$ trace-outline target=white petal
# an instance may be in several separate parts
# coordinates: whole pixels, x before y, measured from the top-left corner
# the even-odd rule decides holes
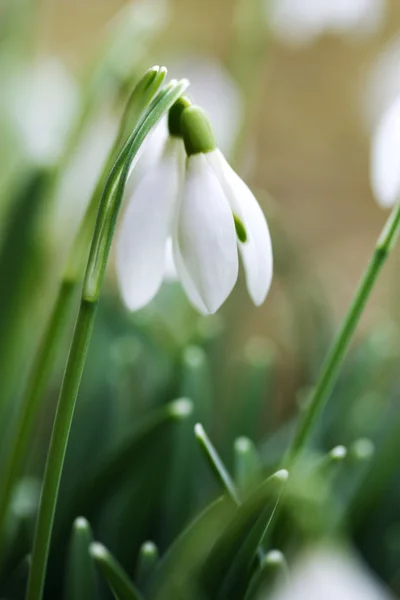
[[[248,291],[253,301],[257,306],[263,303],[271,285],[273,270],[273,257],[271,239],[266,219],[255,197],[249,188],[230,166],[220,151],[218,150],[207,154],[207,159],[214,170],[223,188],[232,210],[242,221],[246,230],[247,239],[244,243],[238,242],[245,270]]]
[[[393,206],[400,196],[400,96],[383,116],[374,134],[372,142],[371,163],[371,183],[377,202],[383,207],[389,207]]]
[[[188,273],[175,236],[175,242],[173,246],[173,253],[174,261],[180,281],[190,302],[197,311],[201,314],[206,315],[210,314],[199,294],[189,274]]]
[[[172,239],[173,238],[169,237],[166,242],[164,264],[164,279],[172,281],[178,279],[178,275],[173,254]]]
[[[238,259],[236,243],[236,236],[232,212],[218,180],[209,165],[204,155],[200,154],[187,158],[187,173],[180,206],[175,238],[178,273],[190,300],[194,289],[209,314],[214,313],[226,299],[236,282],[238,271]]]
[[[184,168],[184,158],[182,142],[176,139],[170,139],[159,164],[147,171],[132,195],[122,222],[117,242],[117,271],[119,283],[124,301],[129,309],[136,310],[144,306],[155,296],[161,285],[164,276],[165,252],[168,237],[171,231]]]
[[[307,553],[303,555],[291,571],[290,581],[281,583],[271,596],[272,600],[335,600],[339,598],[343,600],[394,600],[394,598],[378,581],[373,578],[373,574],[353,555],[338,548],[323,546],[317,546]]]

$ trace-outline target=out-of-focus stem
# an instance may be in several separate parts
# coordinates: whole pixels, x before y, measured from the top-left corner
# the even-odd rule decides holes
[[[301,416],[294,438],[287,455],[289,462],[295,458],[307,443],[312,433],[318,417],[326,403],[338,375],[353,335],[378,276],[386,260],[396,241],[400,225],[400,202],[394,208],[379,238],[372,257],[362,277],[355,295],[343,323],[323,364],[320,375],[307,407]]]

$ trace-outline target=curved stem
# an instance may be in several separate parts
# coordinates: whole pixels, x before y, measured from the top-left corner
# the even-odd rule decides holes
[[[31,566],[26,597],[27,600],[41,600],[43,592],[52,531],[60,483],[73,415],[93,326],[97,303],[102,285],[116,222],[129,171],[135,156],[144,140],[151,130],[184,92],[188,83],[183,79],[181,82],[171,83],[153,99],[146,112],[121,151],[107,180],[98,212],[95,230],[93,235],[79,311],[60,395],[47,459],[35,532]]]
[[[50,544],[51,535],[59,487],[71,424],[75,407],[75,400],[79,389],[94,321],[97,303],[82,300],[75,329],[56,414],[53,429],[45,471],[39,511],[36,528],[27,595],[27,600],[37,600],[42,597],[46,567]]]
[[[311,435],[318,417],[324,407],[338,375],[354,332],[379,274],[396,240],[400,225],[400,202],[394,208],[379,238],[373,255],[365,271],[341,328],[323,364],[320,375],[307,407],[301,417],[295,436],[287,454],[287,459],[291,462],[304,447]]]

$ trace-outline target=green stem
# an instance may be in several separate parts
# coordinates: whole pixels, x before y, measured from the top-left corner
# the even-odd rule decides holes
[[[19,475],[32,428],[46,385],[51,373],[58,346],[62,338],[76,287],[76,282],[64,279],[59,289],[58,295],[45,331],[33,365],[31,377],[18,414],[15,431],[13,431],[11,452],[5,465],[0,492],[0,558],[4,540],[6,515],[15,482]]]
[[[373,255],[365,271],[341,328],[323,364],[320,376],[315,387],[307,407],[302,415],[292,443],[288,451],[287,458],[290,462],[296,457],[306,444],[311,435],[318,417],[324,407],[338,375],[354,332],[379,274],[396,240],[400,224],[400,202],[394,208],[379,238]]]
[[[69,434],[75,406],[75,401],[79,388],[93,326],[97,303],[82,300],[75,329],[58,405],[48,454],[36,528],[27,595],[27,600],[37,600],[42,597],[46,567],[49,551],[51,535],[59,487]]]
[[[75,290],[83,276],[86,264],[98,208],[108,175],[119,152],[132,127],[137,123],[141,114],[161,84],[165,76],[165,70],[156,68],[148,71],[132,92],[127,104],[116,139],[107,158],[81,224],[73,242],[55,305],[34,363],[27,390],[19,410],[16,429],[13,435],[13,443],[5,469],[4,482],[0,492],[0,559],[4,538],[4,524],[13,487],[19,474],[26,447],[38,408],[54,363]]]
[[[73,415],[93,326],[97,303],[102,285],[116,222],[130,168],[141,145],[151,130],[184,92],[189,82],[184,81],[171,83],[158,94],[157,92],[165,76],[165,70],[157,69],[153,74],[159,83],[154,92],[154,96],[145,113],[120,152],[106,183],[99,209],[85,276],[80,308],[58,403],[46,465],[34,539],[31,567],[27,591],[26,600],[41,600],[43,592],[52,531],[59,487]]]

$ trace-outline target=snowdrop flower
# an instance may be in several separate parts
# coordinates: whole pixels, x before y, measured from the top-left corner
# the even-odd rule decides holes
[[[57,161],[62,152],[69,129],[76,114],[78,103],[78,91],[75,83],[63,66],[55,59],[47,58],[28,68],[22,70],[16,74],[9,87],[9,107],[10,119],[14,126],[23,149],[31,160],[39,164],[51,164]]]
[[[318,36],[326,32],[338,33],[369,34],[377,30],[383,19],[385,7],[385,0],[336,0],[332,2],[328,0],[267,0],[268,17],[272,28],[278,36],[287,42],[299,45],[314,41]]]
[[[129,309],[136,310],[146,305],[156,295],[165,277],[168,248],[172,246],[172,252],[177,275],[192,305],[203,314],[214,314],[229,295],[236,282],[238,274],[238,246],[243,261],[249,294],[257,306],[264,301],[272,280],[272,249],[268,227],[263,213],[251,191],[229,165],[217,147],[210,123],[202,110],[182,99],[170,110],[169,123],[170,134],[159,162],[147,171],[133,193],[122,221],[117,243],[117,274],[123,298]]]
[[[339,597],[343,600],[389,600],[393,597],[378,584],[367,570],[352,556],[341,552],[337,549],[326,547],[318,547],[301,560],[292,573],[290,581],[279,589],[272,596],[272,600],[335,600]],[[261,595],[258,600],[262,600],[264,595]]]
[[[371,183],[374,194],[378,204],[384,208],[392,207],[400,198],[400,95],[383,115],[373,135],[371,153]]]

